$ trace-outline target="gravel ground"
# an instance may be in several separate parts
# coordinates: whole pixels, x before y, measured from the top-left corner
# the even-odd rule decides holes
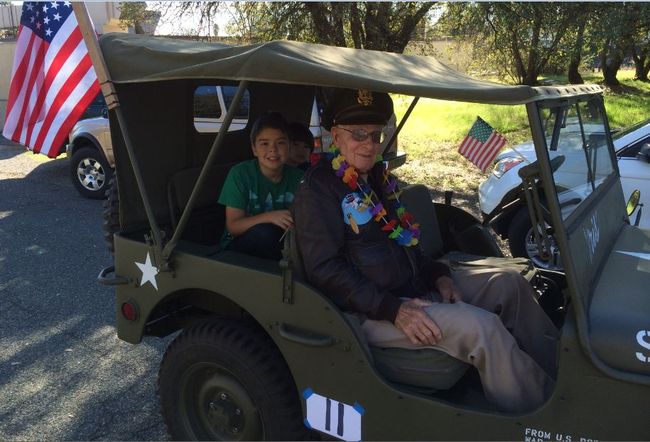
[[[96,279],[100,269],[110,264],[112,260],[104,245],[101,227],[102,201],[82,199],[70,183],[67,159],[48,160],[43,156],[26,153],[23,147],[0,139],[0,399],[0,440],[160,440],[166,438],[155,392],[156,373],[166,342],[158,339],[147,340],[141,345],[133,346],[117,339],[114,327],[113,289],[97,284]]]

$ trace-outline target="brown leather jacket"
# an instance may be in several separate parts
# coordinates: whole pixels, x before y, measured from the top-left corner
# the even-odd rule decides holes
[[[434,282],[442,275],[449,275],[449,268],[445,265],[423,256],[418,247],[402,247],[380,229],[383,225],[356,213],[361,219],[357,221],[358,233],[354,231],[346,217],[350,218],[355,198],[354,192],[336,176],[328,161],[323,161],[306,172],[298,190],[292,207],[297,241],[308,281],[324,291],[342,310],[363,314],[371,319],[394,321],[401,303],[400,297],[422,297],[432,290]],[[379,196],[380,192],[381,163],[370,174],[369,183]],[[392,218],[396,218],[391,204],[382,198],[382,202]]]

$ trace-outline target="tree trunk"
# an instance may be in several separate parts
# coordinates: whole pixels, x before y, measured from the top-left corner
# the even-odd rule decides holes
[[[616,77],[619,69],[622,63],[621,57],[617,55],[609,56],[608,57],[607,50],[603,50],[601,53],[601,67],[604,79],[604,84],[608,86],[618,86],[621,84]]]
[[[584,35],[588,13],[584,13],[579,16],[577,35],[570,58],[568,69],[568,79],[570,84],[584,84],[584,81],[579,72],[579,66],[581,61],[583,44],[584,44]]]
[[[643,51],[639,54],[635,47],[633,47],[632,52],[633,58],[635,65],[635,75],[634,79],[637,80],[646,82],[650,81],[648,77],[648,74],[650,70],[650,58],[648,55],[648,51]]]

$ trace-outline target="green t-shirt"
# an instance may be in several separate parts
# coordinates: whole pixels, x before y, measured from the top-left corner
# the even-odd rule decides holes
[[[288,209],[293,201],[295,192],[302,177],[303,173],[299,168],[285,165],[283,169],[283,176],[280,182],[274,183],[264,176],[261,172],[258,161],[254,159],[240,163],[232,167],[224,183],[218,202],[224,206],[241,209],[249,216],[257,215],[268,211]],[[226,229],[221,241],[221,247],[224,248],[233,238]]]

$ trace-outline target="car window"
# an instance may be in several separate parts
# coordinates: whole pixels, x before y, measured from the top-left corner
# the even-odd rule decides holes
[[[236,86],[203,85],[196,88],[194,92],[194,127],[199,132],[207,133],[212,132],[218,132],[229,108],[232,104],[237,90]],[[250,105],[250,95],[247,89],[243,96],[230,127],[228,131],[240,130],[244,128],[248,121]]]
[[[247,119],[249,115],[250,97],[247,90],[240,103],[234,118],[239,119]],[[238,88],[234,86],[222,86],[222,91],[226,108],[226,112],[230,107]]]
[[[217,87],[213,86],[200,86],[195,89],[194,96],[194,116],[200,118],[212,118],[217,119],[222,116],[222,112],[218,97]]]
[[[608,148],[602,109],[597,99],[587,101],[581,101],[573,105],[566,104],[553,107],[545,107],[541,104],[540,114],[544,124],[549,158],[559,164],[554,173],[554,180],[562,212],[563,218],[567,218],[614,170]]]

